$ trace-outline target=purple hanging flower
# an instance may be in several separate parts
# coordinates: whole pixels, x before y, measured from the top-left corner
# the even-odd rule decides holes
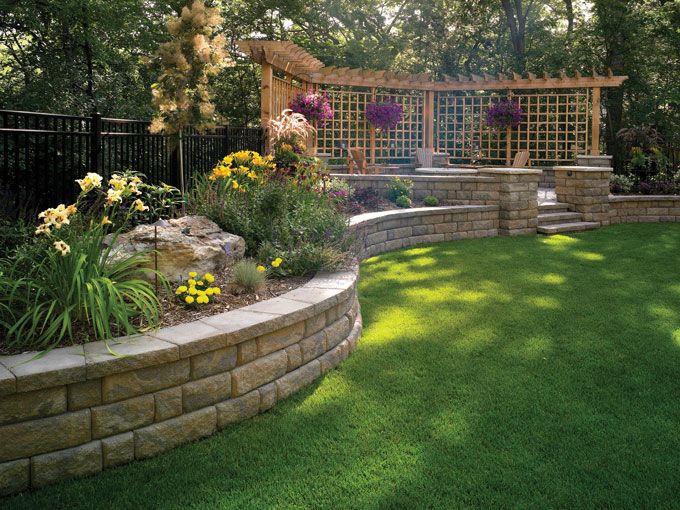
[[[486,115],[486,125],[493,129],[504,129],[508,127],[515,129],[521,124],[524,112],[517,101],[508,101],[507,99],[503,99],[489,106]]]
[[[387,100],[388,101],[370,103],[366,105],[365,114],[367,121],[378,128],[386,130],[395,128],[401,121],[404,113],[402,105],[393,99]]]
[[[289,102],[288,107],[294,112],[304,115],[308,121],[315,123],[322,127],[326,126],[327,121],[334,117],[334,113],[332,109],[330,100],[325,92],[317,92],[309,91],[306,93],[298,93],[293,100]]]

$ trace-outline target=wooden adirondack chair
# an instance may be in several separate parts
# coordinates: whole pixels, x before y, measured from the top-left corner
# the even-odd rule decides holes
[[[529,153],[526,151],[518,151],[515,155],[512,165],[511,164],[512,168],[522,168],[526,166],[529,161]]]
[[[363,148],[349,148],[348,169],[348,173],[355,173],[354,168],[360,174],[379,174],[384,167],[383,165],[371,165],[367,162]]]

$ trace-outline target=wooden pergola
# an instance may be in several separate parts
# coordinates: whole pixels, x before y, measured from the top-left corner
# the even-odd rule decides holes
[[[563,163],[573,159],[574,153],[599,154],[601,88],[620,86],[628,77],[596,73],[586,76],[578,72],[571,76],[562,71],[558,76],[528,74],[470,75],[444,76],[443,80],[436,81],[427,73],[420,74],[327,66],[291,41],[243,40],[238,42],[239,48],[262,67],[261,98],[261,121],[264,126],[269,119],[278,115],[299,92],[311,89],[326,91],[332,99],[336,118],[327,126],[319,129],[318,138],[319,149],[336,153],[351,146],[364,148],[370,161],[408,157],[416,147],[431,148],[448,152],[452,157],[465,161],[478,157],[493,161],[509,160],[513,151],[528,149],[535,161]],[[496,99],[506,96],[518,101],[525,112],[525,119],[517,132],[497,133],[488,129],[481,120],[487,107]],[[394,133],[377,133],[362,117],[362,108],[369,102],[388,98],[399,100],[407,112],[400,128]]]

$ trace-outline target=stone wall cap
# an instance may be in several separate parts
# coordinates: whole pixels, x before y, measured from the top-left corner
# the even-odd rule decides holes
[[[594,159],[608,159],[610,160],[614,157],[611,155],[578,155],[577,158]]]
[[[30,391],[85,380],[86,376],[86,366],[83,345],[53,349],[43,354],[36,352],[28,352],[20,354],[0,357],[0,363],[16,377],[16,392]]]
[[[680,201],[680,195],[613,195],[609,194],[609,202],[624,202],[647,201]]]
[[[385,211],[366,213],[354,216],[350,220],[350,226],[354,227],[365,226],[389,219],[398,219],[402,217],[408,218],[412,217],[425,216],[433,214],[498,211],[499,206],[493,205],[462,205],[460,206],[426,207],[410,209],[398,209]]]
[[[2,396],[16,392],[16,377],[10,370],[0,363],[0,396]]]
[[[576,172],[611,172],[613,168],[605,167],[600,167],[578,166],[556,166],[552,168],[555,170],[564,170]]]
[[[542,169],[528,168],[520,168],[498,167],[493,168],[480,168],[478,173],[482,174],[486,173],[491,174],[516,175],[539,175],[543,173]]]
[[[360,181],[381,181],[388,182],[396,177],[407,179],[414,181],[436,181],[459,182],[488,182],[493,180],[493,178],[479,175],[423,175],[407,174],[397,175],[375,174],[366,175],[362,174],[330,174],[331,177]]]

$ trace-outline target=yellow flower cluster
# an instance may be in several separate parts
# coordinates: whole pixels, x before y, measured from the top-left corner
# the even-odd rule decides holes
[[[221,295],[221,290],[219,286],[211,286],[215,281],[215,277],[210,273],[205,273],[201,279],[197,280],[198,276],[197,272],[193,271],[189,273],[189,279],[177,287],[175,294],[182,303],[187,305],[202,304],[207,304],[212,302],[216,296]]]
[[[107,191],[107,195],[106,200],[107,204],[111,205],[118,202],[122,202],[124,197],[132,194],[139,195],[142,193],[138,188],[142,181],[137,175],[130,178],[117,174],[113,174],[109,182],[110,187]],[[147,209],[141,209],[137,206],[137,202],[141,203],[141,200],[138,199],[135,203],[136,210],[141,211]]]
[[[283,261],[283,259],[279,257],[277,257],[270,263],[271,267],[275,269],[280,267]],[[257,271],[261,273],[263,273],[267,271],[267,267],[261,264],[257,266]]]
[[[43,220],[43,223],[35,230],[35,235],[48,234],[51,232],[51,227],[55,227],[57,229],[61,229],[62,226],[70,223],[69,217],[78,212],[75,203],[68,206],[61,204],[54,208],[49,208],[39,214],[39,218]]]
[[[102,176],[98,174],[93,172],[89,172],[83,179],[76,180],[80,187],[83,192],[87,192],[94,188],[100,188],[103,180]]]
[[[233,190],[243,192],[247,191],[249,184],[265,178],[269,172],[275,169],[275,164],[273,163],[272,156],[262,156],[258,153],[253,151],[241,151],[227,155],[214,169],[208,179],[215,181],[219,179],[224,179],[227,186]]]

